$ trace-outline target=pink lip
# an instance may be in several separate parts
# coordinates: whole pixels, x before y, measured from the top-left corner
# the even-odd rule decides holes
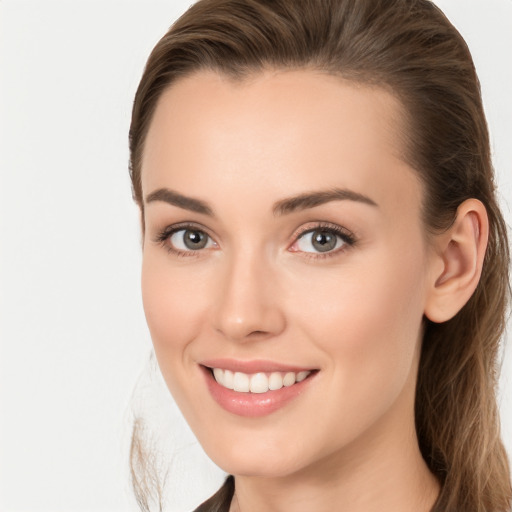
[[[200,366],[205,378],[207,387],[214,400],[224,409],[233,414],[244,417],[260,417],[268,415],[282,408],[290,402],[301,395],[310,384],[317,372],[315,371],[309,375],[306,379],[291,386],[264,393],[252,393],[236,392],[226,388],[217,383],[212,374],[209,368],[205,366]],[[274,371],[285,371],[281,364],[277,370],[275,366],[269,367],[264,367],[258,366],[259,371],[269,372]],[[227,367],[224,365],[215,365],[214,368],[221,368],[232,370],[233,366]],[[243,372],[252,373],[246,370]],[[287,368],[289,372],[293,370]],[[242,367],[234,365],[238,368]]]
[[[293,372],[297,373],[301,371],[312,370],[312,368],[309,368],[283,364],[267,360],[256,360],[246,361],[222,358],[200,361],[200,364],[209,368],[219,368],[236,372],[241,372],[251,374],[262,372],[268,373],[275,372]]]

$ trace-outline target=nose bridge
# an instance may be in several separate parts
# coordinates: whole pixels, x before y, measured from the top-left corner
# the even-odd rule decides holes
[[[278,334],[284,329],[285,321],[283,312],[279,306],[279,297],[276,278],[272,263],[261,253],[250,247],[246,247],[232,252],[226,259],[222,270],[221,281],[215,312],[215,328],[226,337],[238,341],[248,340],[254,338],[270,337]]]

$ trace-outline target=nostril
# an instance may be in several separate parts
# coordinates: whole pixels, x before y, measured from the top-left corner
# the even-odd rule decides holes
[[[234,293],[232,297],[227,297],[225,301],[216,305],[212,312],[212,325],[217,332],[222,334],[225,338],[238,341],[262,341],[273,336],[279,335],[284,329],[286,324],[283,312],[279,307],[268,300],[261,298],[258,301],[253,295],[251,300],[236,300]]]

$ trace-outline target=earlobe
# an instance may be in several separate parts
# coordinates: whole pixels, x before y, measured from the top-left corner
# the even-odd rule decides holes
[[[488,237],[488,216],[484,206],[478,199],[468,199],[459,206],[455,220],[451,227],[445,232],[436,236],[434,243],[434,249],[431,263],[434,270],[428,284],[428,293],[425,308],[425,316],[430,320],[437,323],[445,322],[455,316],[471,297],[477,286],[481,275]]]

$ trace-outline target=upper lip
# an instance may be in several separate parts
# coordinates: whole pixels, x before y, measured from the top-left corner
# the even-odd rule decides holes
[[[222,358],[200,361],[200,365],[210,368],[218,368],[235,372],[240,372],[248,374],[252,374],[260,372],[270,373],[273,372],[293,372],[297,373],[303,371],[311,371],[315,368],[286,364],[269,360],[261,360],[257,359],[248,361]]]

